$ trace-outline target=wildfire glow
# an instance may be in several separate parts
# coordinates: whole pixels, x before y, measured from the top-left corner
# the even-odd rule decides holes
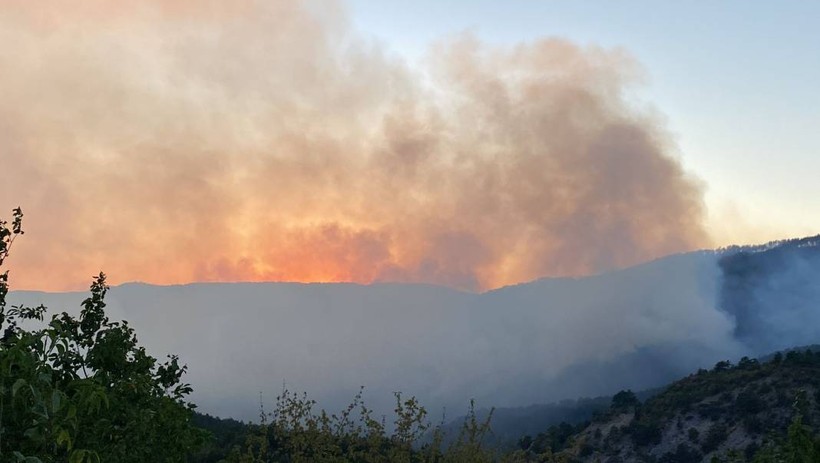
[[[414,69],[348,29],[341,7],[326,1],[168,2],[151,0],[126,7],[118,2],[53,2],[47,9],[29,1],[8,2],[0,16],[0,166],[0,207],[23,206],[28,234],[17,245],[10,263],[14,288],[61,289],[85,287],[90,276],[102,269],[116,282],[137,280],[158,283],[201,281],[427,281],[473,291],[548,276],[588,274],[706,245],[701,187],[685,174],[661,125],[647,112],[632,107],[628,91],[641,69],[622,51],[578,46],[556,38],[510,48],[490,48],[467,35],[432,46],[426,69]]]

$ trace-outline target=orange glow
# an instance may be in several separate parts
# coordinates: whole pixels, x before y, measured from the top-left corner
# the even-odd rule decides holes
[[[166,284],[199,281],[395,281],[428,282],[476,291],[547,276],[588,274],[706,245],[701,189],[669,154],[674,148],[656,119],[631,107],[624,93],[640,70],[624,52],[577,46],[556,38],[509,49],[490,48],[467,36],[433,47],[425,75],[351,34],[337,5],[326,3],[319,17],[309,1],[173,2],[150,0],[129,6],[98,0],[44,9],[31,2],[12,2],[0,17],[0,157],[0,208],[24,207],[27,232],[9,261],[14,289],[80,289],[102,268],[113,282],[138,281]]]

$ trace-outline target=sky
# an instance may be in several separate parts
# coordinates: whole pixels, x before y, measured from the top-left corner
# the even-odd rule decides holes
[[[815,234],[820,228],[820,187],[814,180],[820,139],[811,122],[819,120],[817,42],[811,22],[820,8],[810,3],[686,2],[403,2],[244,0],[225,2],[150,0],[136,4],[58,1],[45,8],[35,2],[8,0],[0,13],[0,113],[1,211],[22,205],[27,233],[14,249],[12,288],[55,290],[80,289],[101,269],[116,283],[130,281],[170,284],[200,281],[421,282],[477,292],[539,278],[595,274],[690,250]]]
[[[815,178],[820,169],[820,132],[816,129],[820,116],[820,60],[820,40],[815,21],[820,15],[820,3],[790,0],[779,2],[733,0],[681,2],[640,0],[608,1],[513,0],[501,2],[486,0],[462,1],[454,0],[384,1],[348,0],[354,27],[382,41],[393,51],[412,61],[423,60],[431,43],[466,31],[492,43],[512,45],[554,35],[580,43],[623,48],[643,65],[645,81],[636,96],[664,115],[668,129],[674,132],[682,165],[706,183],[707,224],[717,245],[764,242],[790,236],[812,235],[820,231],[820,183]]]

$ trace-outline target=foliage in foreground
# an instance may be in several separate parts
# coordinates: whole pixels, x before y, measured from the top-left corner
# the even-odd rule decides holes
[[[174,355],[161,364],[138,345],[134,330],[125,322],[111,322],[105,314],[105,296],[108,289],[104,274],[100,273],[91,284],[90,296],[84,300],[78,318],[64,312],[53,315],[45,322],[46,307],[7,306],[8,272],[0,274],[0,428],[0,462],[173,462],[184,461],[187,455],[202,443],[206,433],[191,425],[192,405],[183,399],[192,389],[180,380],[186,369]],[[10,229],[7,222],[0,221],[0,269],[8,255],[14,239],[22,234],[22,211],[17,208]]]
[[[325,410],[316,411],[316,402],[307,397],[284,390],[276,400],[276,405],[272,413],[260,412],[260,425],[243,425],[231,420],[222,420],[206,417],[203,423],[218,436],[231,436],[229,441],[222,440],[199,454],[192,460],[199,463],[214,462],[237,463],[286,462],[402,462],[408,463],[521,461],[513,455],[503,455],[487,447],[485,442],[490,433],[490,416],[483,420],[478,420],[472,403],[468,414],[459,433],[451,443],[445,446],[442,425],[433,426],[427,419],[427,412],[414,397],[405,400],[400,393],[395,393],[396,405],[392,422],[376,419],[364,403],[361,390],[348,407],[339,414],[328,414]]]

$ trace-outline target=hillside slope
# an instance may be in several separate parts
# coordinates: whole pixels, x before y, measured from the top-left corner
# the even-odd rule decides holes
[[[472,397],[480,407],[511,407],[612,394],[621,389],[643,390],[656,387],[725,358],[752,357],[793,345],[820,342],[820,249],[813,238],[756,247],[697,252],[671,256],[635,267],[582,278],[546,279],[477,294],[426,285],[392,284],[355,285],[351,284],[231,283],[166,286],[127,284],[112,288],[107,299],[110,318],[129,320],[149,352],[176,353],[188,365],[194,400],[204,412],[251,421],[258,415],[259,397],[268,402],[286,385],[293,390],[305,390],[328,410],[341,410],[363,385],[367,401],[381,415],[393,409],[392,390],[416,396],[435,417],[461,415]],[[9,304],[47,305],[52,311],[77,310],[85,292],[54,294],[21,291],[9,294]]]
[[[776,441],[783,436],[796,413],[800,413],[804,424],[820,424],[820,353],[809,351],[801,352],[793,351],[764,363],[745,358],[736,365],[721,361],[710,371],[702,370],[672,384],[642,404],[622,392],[620,403],[613,402],[611,409],[574,433],[559,440],[555,438],[562,430],[555,428],[522,442],[531,455],[555,454],[559,461],[599,462],[691,462],[720,460],[749,461],[766,442]]]
[[[151,352],[176,352],[189,367],[187,379],[195,389],[192,398],[206,413],[252,421],[258,414],[260,390],[265,401],[274,399],[285,382],[290,389],[306,391],[328,410],[341,411],[363,385],[367,402],[381,415],[393,410],[392,390],[416,396],[438,420],[445,408],[448,416],[464,414],[472,397],[480,407],[509,407],[609,394],[623,387],[643,389],[663,384],[700,366],[740,354],[739,346],[731,339],[732,321],[713,307],[716,266],[710,254],[678,255],[638,267],[587,278],[538,281],[479,295],[433,286],[398,284],[303,284],[269,283],[196,284],[164,287],[130,283],[112,288],[107,299],[110,318],[128,320]],[[14,292],[9,303],[44,304],[56,311],[78,307],[84,293],[58,294]],[[658,367],[646,369],[650,357]]]

